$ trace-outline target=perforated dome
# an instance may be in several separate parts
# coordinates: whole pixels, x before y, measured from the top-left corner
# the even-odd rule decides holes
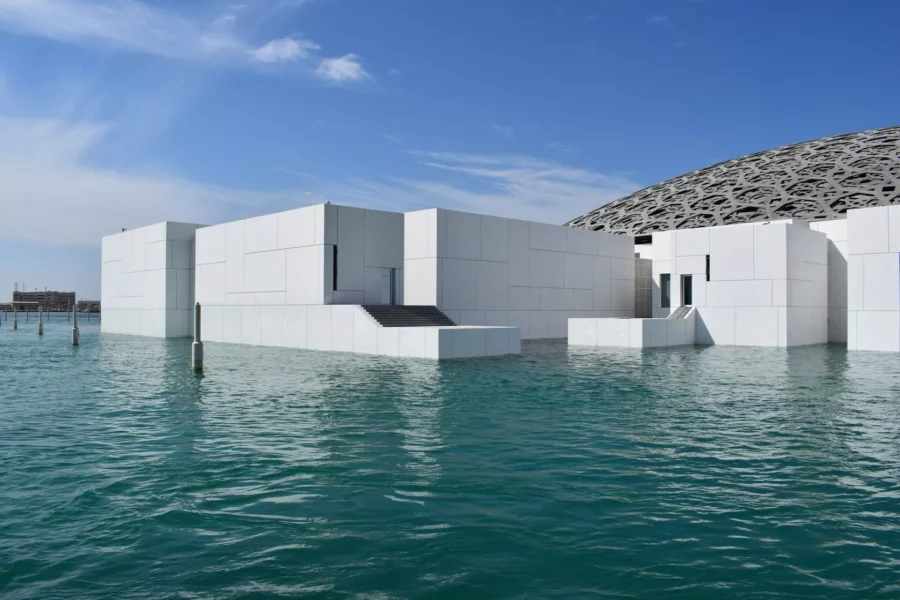
[[[662,182],[610,203],[569,222],[568,226],[637,236],[652,232],[791,218],[807,220],[827,220],[841,218],[848,209],[900,203],[900,126],[813,140],[778,148],[727,161]]]

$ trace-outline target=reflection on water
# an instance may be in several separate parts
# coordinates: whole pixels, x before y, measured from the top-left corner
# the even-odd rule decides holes
[[[724,347],[639,350],[576,349],[557,342],[525,343],[522,357],[436,362],[207,344],[205,374],[188,369],[189,343],[103,335],[86,323],[78,349],[67,344],[68,324],[50,323],[42,340],[29,329],[0,328],[4,381],[0,391],[0,591],[4,597],[423,597],[581,597],[602,594],[636,597],[847,597],[900,595],[900,356],[821,347],[786,350]]]

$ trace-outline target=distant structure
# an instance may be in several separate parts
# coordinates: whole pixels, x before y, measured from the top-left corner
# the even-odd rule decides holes
[[[75,292],[44,291],[35,291],[31,292],[21,291],[14,291],[12,301],[16,303],[30,303],[42,306],[46,310],[70,310],[76,303],[76,296]]]
[[[97,313],[101,311],[101,300],[78,300],[76,307],[77,312],[86,312]]]

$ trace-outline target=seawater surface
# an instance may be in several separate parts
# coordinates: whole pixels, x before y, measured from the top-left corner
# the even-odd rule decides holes
[[[521,357],[443,362],[206,344],[206,371],[199,376],[188,369],[189,343],[99,334],[96,322],[82,324],[82,346],[69,345],[69,325],[56,314],[39,340],[33,319],[14,333],[6,321],[0,328],[0,592],[4,599],[41,598],[839,598],[900,597],[900,356],[822,347],[786,350],[718,347],[622,351],[572,349],[559,342],[525,343]]]

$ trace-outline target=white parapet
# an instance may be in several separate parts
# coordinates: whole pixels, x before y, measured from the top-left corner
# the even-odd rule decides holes
[[[612,318],[572,318],[568,320],[568,344],[574,346],[644,348],[691,345],[695,344],[695,321],[696,309],[692,309],[684,318],[654,318],[642,319]]]
[[[209,305],[203,307],[202,338],[205,342],[218,342],[379,355],[386,356],[437,359],[462,358],[519,354],[521,347],[520,328],[503,326],[383,327],[361,307],[353,305],[239,306],[219,306]]]

